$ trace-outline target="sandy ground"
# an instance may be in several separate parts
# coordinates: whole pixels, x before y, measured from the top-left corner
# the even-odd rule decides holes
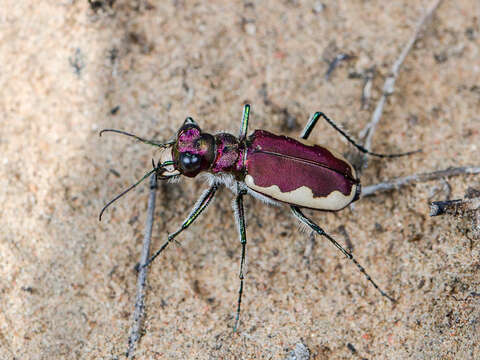
[[[125,353],[136,287],[135,265],[140,253],[148,193],[147,183],[118,202],[98,222],[98,212],[108,200],[142,176],[158,153],[151,147],[114,135],[98,138],[98,130],[110,127],[127,130],[146,137],[168,140],[188,115],[193,116],[206,131],[238,131],[243,103],[252,103],[251,127],[297,136],[310,114],[321,109],[356,136],[368,121],[390,68],[427,7],[429,1],[265,1],[261,2],[99,1],[92,6],[86,1],[2,1],[0,16],[0,344],[0,359],[121,359]],[[399,300],[395,306],[383,299],[348,260],[326,241],[318,238],[309,257],[303,257],[310,240],[307,233],[302,233],[286,207],[273,208],[247,197],[248,270],[239,333],[232,332],[237,296],[240,248],[230,207],[232,194],[224,188],[203,216],[150,268],[145,328],[138,350],[138,359],[283,359],[300,341],[310,349],[311,359],[480,359],[480,245],[469,237],[464,225],[446,217],[429,218],[428,201],[446,199],[445,182],[434,181],[365,199],[339,213],[307,212],[342,244],[346,242],[344,226],[356,257],[378,283]],[[479,164],[480,90],[480,3],[476,0],[445,1],[407,59],[373,140],[373,151],[394,152],[423,148],[423,154],[389,161],[372,159],[361,177],[364,185],[400,176],[458,166]],[[153,239],[154,250],[177,228],[206,184],[188,178],[178,184],[162,184],[159,191]],[[323,124],[314,131],[312,139],[344,153],[352,150],[340,136]],[[462,197],[468,186],[480,188],[480,178],[464,176],[449,180],[452,198]],[[371,101],[362,107],[363,78],[374,68]],[[351,55],[326,79],[328,64],[339,52]]]

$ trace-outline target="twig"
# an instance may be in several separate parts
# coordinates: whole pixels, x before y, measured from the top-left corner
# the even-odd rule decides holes
[[[388,191],[412,184],[421,182],[425,182],[438,179],[456,176],[466,174],[480,174],[480,167],[458,167],[456,168],[448,168],[444,170],[436,171],[428,173],[424,173],[416,174],[391,180],[391,181],[382,182],[374,185],[366,186],[362,189],[361,197],[371,196],[380,192]]]
[[[138,270],[137,290],[134,314],[133,315],[133,321],[128,342],[128,348],[125,356],[129,359],[133,359],[136,345],[140,338],[140,334],[145,310],[145,292],[148,267],[142,266],[142,265],[146,264],[149,258],[149,252],[152,232],[155,204],[157,185],[157,181],[156,174],[152,174],[150,181],[150,191],[148,203],[147,218],[145,229],[141,258],[139,263]]]
[[[418,22],[414,33],[406,45],[393,65],[391,71],[384,84],[382,94],[372,115],[371,120],[360,133],[360,137],[363,138],[366,136],[364,147],[369,150],[371,149],[371,144],[374,132],[383,112],[383,108],[386,102],[387,97],[393,94],[395,83],[399,73],[399,71],[405,59],[415,43],[418,39],[422,30],[425,25],[431,18],[434,12],[443,0],[435,0],[427,11]],[[367,161],[364,157],[364,167],[366,167]]]
[[[374,76],[376,71],[375,67],[370,67],[372,68],[367,69],[363,75],[363,79],[364,81],[361,99],[362,107],[363,111],[369,108],[369,106],[373,81]]]

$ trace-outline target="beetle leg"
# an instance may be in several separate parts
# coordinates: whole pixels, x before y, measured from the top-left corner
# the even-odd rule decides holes
[[[246,229],[244,212],[243,201],[243,197],[246,193],[246,190],[240,190],[238,183],[237,184],[237,192],[238,194],[233,204],[233,208],[239,233],[242,250],[239,275],[240,282],[240,286],[238,294],[238,300],[237,309],[234,327],[233,331],[236,332],[238,327],[243,290],[244,280],[244,269],[246,254],[246,245],[247,241],[246,236]]]
[[[350,252],[345,249],[335,240],[316,224],[312,220],[305,216],[297,206],[291,206],[292,211],[295,217],[308,226],[314,231],[318,234],[325,237],[336,247],[349,259],[356,265],[360,272],[362,272],[370,283],[379,291],[381,295],[387,298],[392,302],[396,302],[395,299],[390,296],[382,290],[368,274],[365,270],[362,265],[360,265]]]
[[[360,145],[356,142],[345,132],[340,128],[330,119],[322,112],[317,112],[311,116],[307,124],[302,132],[300,136],[303,139],[307,139],[315,126],[317,122],[320,117],[322,118],[338,132],[349,142],[354,146],[361,152],[373,156],[384,158],[392,158],[410,155],[416,153],[421,152],[421,149],[413,151],[403,153],[393,154],[381,154],[372,152]]]
[[[154,255],[149,258],[144,267],[148,266],[181,232],[189,227],[193,222],[205,209],[209,204],[213,198],[218,188],[219,187],[215,184],[203,193],[193,208],[188,216],[184,221],[179,229],[173,233],[168,235],[168,239]]]
[[[242,118],[242,122],[241,125],[239,138],[242,140],[247,136],[248,127],[248,123],[250,111],[250,105],[248,104],[247,103],[244,107]]]

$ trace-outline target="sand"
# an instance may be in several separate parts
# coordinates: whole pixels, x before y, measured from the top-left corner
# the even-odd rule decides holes
[[[255,2],[123,1],[3,1],[0,17],[0,335],[0,359],[124,359],[136,290],[135,265],[140,256],[149,186],[145,183],[112,206],[100,223],[97,218],[102,205],[149,171],[156,149],[109,133],[99,139],[98,132],[104,128],[122,129],[148,138],[169,139],[190,115],[207,131],[239,131],[243,103],[252,103],[250,127],[297,137],[312,112],[323,111],[357,138],[371,116],[391,67],[430,1],[273,1]],[[429,201],[451,198],[462,198],[468,186],[480,189],[479,176],[462,176],[443,181],[433,181],[364,199],[339,213],[305,212],[344,245],[347,234],[356,258],[385,290],[399,300],[395,306],[382,298],[349,261],[327,241],[318,237],[308,257],[303,255],[311,245],[308,232],[302,232],[287,207],[272,207],[246,197],[248,267],[239,332],[232,333],[237,300],[240,247],[231,208],[232,195],[226,188],[219,192],[208,211],[150,266],[144,335],[137,347],[137,359],[283,359],[301,342],[309,349],[312,359],[472,359],[480,357],[480,259],[478,239],[469,237],[468,224],[449,217],[429,218]],[[388,153],[424,148],[421,154],[394,160],[371,159],[361,178],[364,185],[411,174],[479,163],[480,89],[480,3],[475,0],[445,1],[406,59],[373,139],[372,150]],[[186,178],[178,184],[162,184],[158,193],[152,244],[155,251],[183,220],[207,184]],[[344,139],[323,123],[312,134],[312,140],[343,153],[354,152]],[[329,62],[341,53],[351,55],[325,79]],[[368,74],[373,74],[371,97],[362,105],[363,82]]]

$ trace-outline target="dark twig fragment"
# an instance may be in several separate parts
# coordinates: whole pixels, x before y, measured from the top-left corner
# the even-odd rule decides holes
[[[334,59],[330,62],[326,73],[324,78],[328,81],[333,72],[340,63],[340,62],[345,61],[351,60],[354,56],[344,53],[339,53],[341,54],[336,55]]]
[[[430,206],[430,216],[435,216],[442,215],[446,213],[454,213],[452,214],[458,213],[458,210],[464,203],[462,199],[455,199],[457,200],[436,201],[431,203]]]
[[[449,215],[464,221],[462,221],[460,226],[459,226],[467,237],[472,241],[472,239],[466,234],[471,233],[474,238],[480,238],[480,191],[469,187],[463,199],[437,201],[430,203],[430,216]]]
[[[470,211],[480,211],[480,191],[472,188],[468,188],[466,193],[464,199],[449,200],[439,201],[432,202],[430,206],[430,216],[437,216],[445,214],[456,215],[460,215]]]

